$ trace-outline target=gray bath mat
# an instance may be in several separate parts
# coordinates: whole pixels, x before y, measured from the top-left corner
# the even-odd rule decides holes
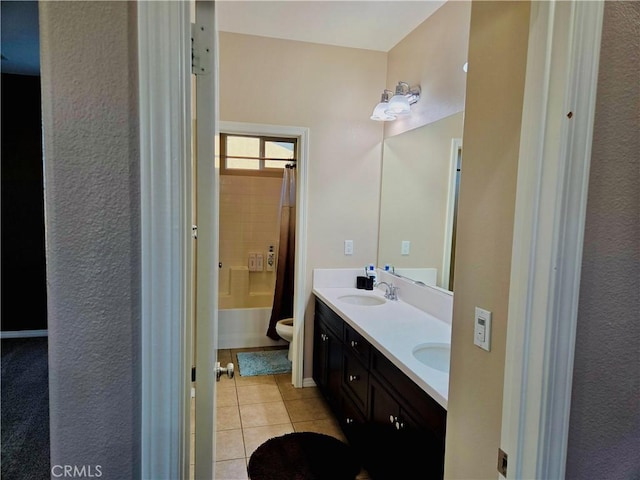
[[[265,375],[287,373],[291,372],[291,361],[288,360],[288,349],[275,350],[252,352],[241,352],[237,353],[239,372],[240,376],[250,376]]]

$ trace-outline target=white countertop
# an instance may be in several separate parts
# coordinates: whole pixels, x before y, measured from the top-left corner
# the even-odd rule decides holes
[[[349,304],[337,299],[345,295],[369,295],[384,298],[382,290],[377,288],[372,291],[361,290],[354,287],[313,287],[313,293],[330,307],[347,323],[365,338],[404,373],[443,407],[447,409],[449,374],[445,373],[422,364],[413,355],[412,350],[418,345],[431,342],[451,344],[451,325],[401,300],[395,301],[387,300],[383,305],[365,306]]]

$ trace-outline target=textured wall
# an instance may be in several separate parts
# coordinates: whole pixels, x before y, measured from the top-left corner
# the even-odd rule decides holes
[[[48,305],[49,311],[49,352],[51,455],[52,465],[92,466],[94,475],[99,464],[103,478],[123,479],[139,477],[140,388],[139,384],[140,316],[139,175],[137,89],[137,44],[135,2],[40,2],[40,12],[46,204]]]
[[[445,467],[445,479],[495,479],[498,447],[500,439],[511,256],[519,148],[529,25],[529,2],[491,2],[479,1],[472,4],[469,43],[469,69],[467,81],[463,156],[458,215],[452,334],[452,342]],[[491,351],[486,352],[473,344],[474,314],[475,305],[493,311]]]
[[[640,155],[640,147],[638,106],[640,102],[640,2],[606,2],[589,186],[580,292],[566,478],[640,479]]]

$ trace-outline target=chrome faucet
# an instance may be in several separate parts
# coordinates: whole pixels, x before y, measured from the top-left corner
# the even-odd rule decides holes
[[[376,283],[376,286],[383,285],[386,287],[384,296],[386,299],[393,300],[393,301],[398,300],[397,293],[398,287],[395,287],[391,282],[391,284],[384,281]]]

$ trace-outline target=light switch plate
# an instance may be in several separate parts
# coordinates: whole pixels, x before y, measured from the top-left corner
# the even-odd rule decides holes
[[[353,240],[345,240],[344,243],[344,255],[353,255]]]
[[[410,253],[410,244],[411,242],[407,240],[405,240],[401,242],[401,255],[409,255]]]
[[[248,268],[250,272],[252,272],[256,271],[257,263],[256,253],[249,253]]]
[[[256,271],[263,271],[264,267],[263,268],[264,262],[264,257],[262,253],[258,253],[257,255],[256,253]]]
[[[491,321],[492,313],[479,307],[475,307],[474,334],[474,344],[487,351],[490,351],[491,325]]]

